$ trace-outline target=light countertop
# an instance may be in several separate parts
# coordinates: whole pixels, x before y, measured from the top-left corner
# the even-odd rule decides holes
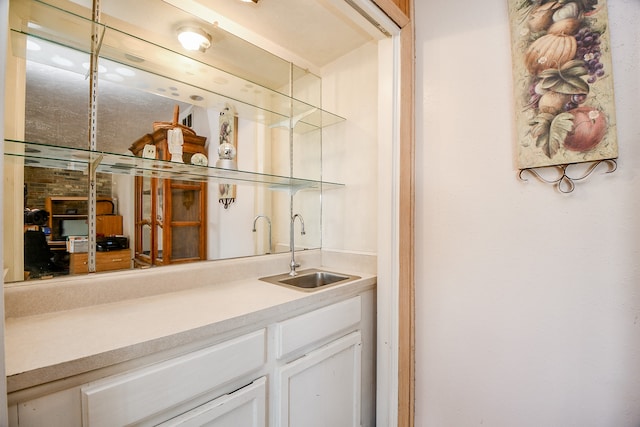
[[[5,357],[8,391],[12,392],[67,378],[193,343],[215,336],[254,327],[259,328],[311,308],[372,289],[376,283],[376,275],[340,268],[340,272],[363,277],[356,281],[311,292],[297,290],[260,281],[255,277],[246,279],[224,280],[212,284],[175,291],[62,310],[9,318],[5,319]]]

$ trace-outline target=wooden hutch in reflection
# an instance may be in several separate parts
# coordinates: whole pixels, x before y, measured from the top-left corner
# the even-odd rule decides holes
[[[189,262],[206,259],[207,184],[195,182],[156,178],[152,176],[136,176],[135,181],[135,254],[134,259],[136,266],[155,265]],[[189,164],[193,155],[199,153],[206,155],[205,147],[206,137],[197,136],[193,130],[185,126],[177,124],[177,111],[174,111],[174,123],[160,122],[154,123],[154,132],[143,136],[131,145],[130,150],[135,156],[142,156],[145,146],[154,146],[156,151],[156,159],[168,161],[172,158],[168,146],[168,130],[174,128],[181,128],[183,135],[184,143],[182,147],[184,163]]]

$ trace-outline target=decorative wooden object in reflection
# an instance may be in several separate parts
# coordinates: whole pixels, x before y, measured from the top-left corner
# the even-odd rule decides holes
[[[139,176],[135,178],[135,260],[138,265],[157,265],[202,260],[206,259],[206,183],[200,183],[156,178],[151,174],[147,176]],[[146,146],[156,147],[156,159],[170,161],[172,156],[168,146],[168,132],[172,129],[181,129],[183,137],[182,158],[184,163],[190,164],[192,156],[197,153],[206,155],[205,147],[206,137],[199,136],[191,129],[178,123],[178,110],[176,106],[172,123],[162,122],[154,122],[154,132],[143,136],[131,145],[130,150],[134,155],[142,157]]]

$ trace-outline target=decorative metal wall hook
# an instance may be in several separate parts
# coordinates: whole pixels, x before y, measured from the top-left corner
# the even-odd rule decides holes
[[[591,175],[600,164],[605,164],[608,168],[605,173],[611,173],[617,170],[617,159],[605,159],[592,162],[586,162],[590,164],[581,176],[573,177],[569,176],[568,171],[569,168],[576,165],[584,165],[584,163],[572,163],[547,167],[543,169],[555,169],[559,175],[556,179],[546,179],[537,171],[543,168],[529,168],[521,169],[518,174],[519,179],[525,182],[529,180],[523,175],[529,173],[542,182],[553,185],[562,193],[567,194],[572,192],[575,188],[576,182],[584,180]]]

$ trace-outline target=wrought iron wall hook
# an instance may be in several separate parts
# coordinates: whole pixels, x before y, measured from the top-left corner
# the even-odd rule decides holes
[[[572,192],[575,188],[576,182],[584,180],[591,175],[600,164],[605,164],[608,168],[605,173],[611,173],[617,170],[617,159],[605,159],[596,161],[590,163],[586,171],[582,175],[575,177],[569,177],[568,170],[571,166],[583,164],[584,163],[572,163],[546,167],[555,169],[559,175],[556,179],[548,179],[542,176],[538,171],[539,168],[529,168],[521,169],[518,174],[519,179],[525,182],[529,180],[524,176],[526,171],[527,172],[542,182],[553,185],[562,193],[567,194]]]

